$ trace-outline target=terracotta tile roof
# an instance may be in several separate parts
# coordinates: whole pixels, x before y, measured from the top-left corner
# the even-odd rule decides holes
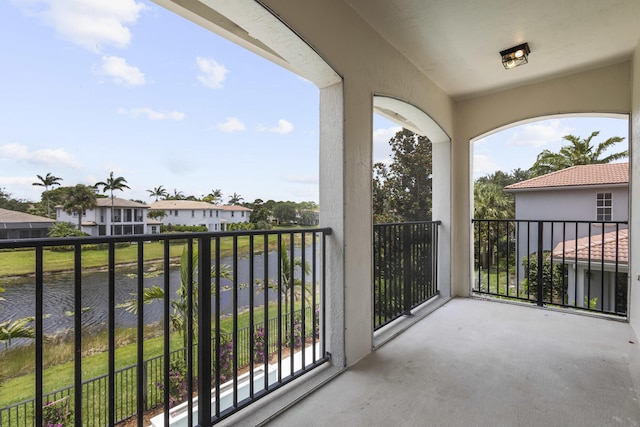
[[[21,212],[4,209],[0,208],[0,223],[54,223],[55,220],[44,217],[29,214]]]
[[[252,209],[247,208],[243,206],[235,205],[223,205],[218,207],[221,209],[227,211],[252,211]]]
[[[629,180],[629,165],[626,161],[625,163],[598,164],[575,166],[514,184],[505,187],[505,190],[521,190],[545,188],[583,186],[621,184],[628,184]]]
[[[618,252],[618,256],[617,260],[620,265],[628,265],[628,229],[608,232],[603,234],[592,235],[589,242],[589,237],[583,237],[576,240],[568,240],[564,242],[564,249],[563,242],[558,243],[552,251],[552,258],[562,260],[564,250],[564,260],[576,260],[576,252],[577,254],[577,260],[586,262],[590,258],[592,263],[598,263],[602,261],[604,247],[604,263],[616,263],[616,248]]]

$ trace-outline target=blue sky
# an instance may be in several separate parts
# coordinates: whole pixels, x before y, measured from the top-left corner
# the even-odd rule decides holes
[[[3,67],[0,85],[0,185],[17,198],[39,200],[41,188],[32,186],[37,174],[51,173],[62,178],[63,185],[92,184],[106,179],[110,171],[126,178],[131,189],[119,195],[126,198],[150,200],[146,190],[160,186],[199,197],[221,188],[226,199],[235,192],[252,202],[255,198],[297,201],[318,200],[318,90],[313,84],[150,2],[129,0],[17,0],[0,2],[0,48]],[[602,130],[602,136],[627,136],[627,120],[590,118],[546,121],[509,129],[476,142],[474,149],[475,177],[500,169],[529,168],[542,148],[559,149],[564,134],[588,135],[593,130]],[[374,161],[389,159],[388,141],[399,128],[385,119],[374,117]]]

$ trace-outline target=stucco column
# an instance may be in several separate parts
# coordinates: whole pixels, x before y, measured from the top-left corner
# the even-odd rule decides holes
[[[321,90],[320,101],[320,225],[333,228],[333,234],[329,239],[327,264],[328,310],[327,323],[330,350],[334,364],[352,365],[372,350],[372,218],[371,214],[372,102],[370,93],[341,82]]]

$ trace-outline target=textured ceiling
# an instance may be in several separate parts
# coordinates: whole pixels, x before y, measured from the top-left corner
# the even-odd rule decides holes
[[[629,59],[640,38],[640,0],[393,0],[344,0],[367,22],[446,92],[455,98],[466,98],[528,83],[620,62]],[[528,64],[509,70],[503,69],[498,52],[524,42],[529,42],[531,52]]]

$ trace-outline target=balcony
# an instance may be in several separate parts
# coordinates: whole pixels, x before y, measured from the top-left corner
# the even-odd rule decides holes
[[[454,299],[351,367],[328,384],[313,393],[274,420],[273,425],[326,425],[475,426],[513,426],[520,425],[587,426],[640,425],[638,385],[640,380],[640,353],[636,337],[628,323],[521,305],[462,298]]]
[[[542,262],[566,267],[573,257],[580,262],[585,238],[580,230],[596,230],[585,235],[592,251],[585,264],[602,267],[603,261],[595,260],[597,243],[601,243],[608,271],[623,272],[625,224],[554,224],[552,230],[542,222],[497,224],[476,220],[477,234],[476,277],[487,279],[474,281],[474,294],[497,301],[441,298],[438,286],[438,221],[375,225],[373,231],[373,321],[376,350],[345,371],[331,362],[327,304],[326,240],[330,229],[311,229],[282,232],[234,232],[20,241],[0,243],[3,248],[34,248],[36,331],[34,397],[0,409],[0,421],[3,426],[41,425],[51,404],[74,416],[76,425],[208,425],[222,423],[255,425],[278,414],[276,424],[354,425],[513,425],[530,423],[557,425],[607,425],[617,420],[640,422],[635,384],[640,384],[640,356],[633,331],[624,321],[626,303],[598,285],[599,296],[613,295],[613,299],[580,306],[567,303],[571,287],[568,274],[532,277],[517,272],[520,255],[552,250]],[[49,275],[43,273],[52,247],[67,246],[74,261],[74,273],[68,280],[74,306],[70,321],[75,354],[92,353],[84,344],[94,305],[85,312],[85,301],[91,282],[83,267],[85,246],[105,245],[109,258],[109,270],[105,275],[105,301],[108,342],[105,374],[90,378],[82,375],[85,357],[73,358],[73,383],[52,387],[44,358],[52,347],[47,339]],[[114,262],[121,251],[133,250],[137,260],[131,277],[133,297],[163,291],[157,306],[162,341],[160,353],[150,358],[145,352],[151,342],[147,336],[153,306],[138,297],[125,312],[115,293],[122,264]],[[120,367],[117,323],[133,313],[135,336],[135,363]],[[175,295],[187,314],[184,334],[177,333]],[[602,229],[616,233],[616,259],[607,259],[611,244]],[[181,362],[181,385],[186,392],[176,399],[174,377]],[[163,259],[152,268],[153,244],[158,246]],[[184,245],[182,259],[177,263],[172,247]],[[561,229],[562,245],[553,241]],[[171,275],[177,264],[186,267]],[[519,280],[531,280],[521,289]],[[597,297],[587,286],[587,296]],[[179,281],[188,287],[179,292]]]

